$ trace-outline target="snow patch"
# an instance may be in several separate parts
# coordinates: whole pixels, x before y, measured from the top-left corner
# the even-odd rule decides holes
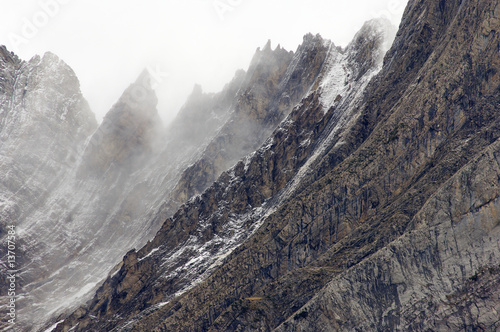
[[[334,45],[330,45],[328,53],[326,66],[327,70],[325,75],[320,85],[321,92],[321,96],[320,100],[323,105],[324,113],[339,100],[339,97],[345,96],[351,87],[350,81],[351,81],[353,74],[348,61],[348,54],[341,54]]]
[[[61,320],[57,322],[50,327],[45,330],[44,332],[51,332],[61,323],[65,321],[63,320]]]
[[[141,261],[149,257],[159,250],[158,246],[157,248],[152,249],[150,253],[149,253],[145,256],[139,259],[138,261]]]

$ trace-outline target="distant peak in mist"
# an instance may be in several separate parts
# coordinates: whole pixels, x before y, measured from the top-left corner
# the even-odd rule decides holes
[[[271,51],[271,40],[269,39],[263,49],[263,51]]]
[[[202,94],[203,92],[202,86],[199,84],[194,84],[193,89],[191,95],[194,96],[198,96]]]

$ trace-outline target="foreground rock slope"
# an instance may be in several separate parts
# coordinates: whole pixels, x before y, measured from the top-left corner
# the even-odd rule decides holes
[[[52,53],[23,62],[5,48],[1,48],[0,134],[2,138],[0,149],[0,167],[4,175],[0,180],[0,236],[5,240],[6,226],[16,224],[18,239],[18,321],[15,328],[27,331],[41,329],[50,318],[74,309],[89,299],[105,278],[120,268],[123,255],[132,248],[142,247],[158,230],[166,219],[174,214],[181,204],[210,186],[219,175],[247,154],[256,150],[277,126],[313,88],[334,54],[338,58],[341,53],[329,42],[318,36],[307,35],[296,52],[287,52],[279,46],[272,50],[270,42],[257,51],[247,71],[240,70],[219,94],[206,94],[197,86],[175,120],[167,128],[163,128],[156,109],[157,101],[149,74],[144,71],[127,89],[98,126],[80,91],[78,80],[72,70]],[[229,249],[238,245],[245,237],[240,232],[230,240]],[[175,287],[180,290],[190,281],[187,277]],[[10,327],[4,316],[0,327]],[[7,253],[0,248],[0,255],[5,261]],[[7,299],[6,291],[2,288],[1,299]],[[189,277],[198,278],[196,271],[191,271]],[[177,250],[186,250],[181,242]],[[2,269],[2,278],[8,275]],[[348,60],[355,64],[359,60]],[[374,67],[372,62],[366,69]]]
[[[361,31],[345,51],[329,47],[329,56],[316,84],[258,151],[240,161],[202,194],[183,205],[173,218],[168,218],[154,239],[141,249],[128,252],[119,271],[105,282],[91,301],[60,323],[56,330],[196,331],[427,330],[496,330],[500,329],[498,289],[500,246],[498,205],[500,193],[499,179],[500,97],[500,2],[481,0],[462,1],[410,0],[394,43],[385,56],[381,72],[362,66],[377,57],[376,46],[383,38],[374,25]],[[335,65],[347,59],[347,75],[340,75]],[[360,45],[373,45],[363,53]],[[342,86],[346,76],[353,80]]]

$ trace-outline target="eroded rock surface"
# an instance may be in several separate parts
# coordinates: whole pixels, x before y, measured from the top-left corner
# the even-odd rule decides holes
[[[266,331],[355,330],[498,329],[498,299],[496,289],[499,258],[497,141],[500,135],[497,111],[500,106],[498,72],[500,35],[495,28],[498,3],[484,0],[454,1],[409,1],[401,26],[378,74],[353,65],[345,73],[358,73],[350,83],[359,85],[343,90],[337,78],[345,78],[336,63],[342,59],[342,49],[330,51],[337,61],[326,62],[325,73],[311,91],[256,153],[240,162],[200,196],[182,207],[173,218],[167,220],[153,241],[137,252],[129,252],[118,275],[107,280],[94,299],[59,325],[58,330],[125,329],[139,331]],[[350,59],[377,59],[356,46],[369,43],[374,24],[358,35],[350,46],[358,51]],[[235,239],[228,235],[242,229],[251,234],[242,244],[231,248],[224,239]],[[204,276],[192,288],[192,276]],[[175,251],[183,243],[185,251]]]

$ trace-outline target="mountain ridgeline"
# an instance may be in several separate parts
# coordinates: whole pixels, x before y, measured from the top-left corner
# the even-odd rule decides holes
[[[257,151],[244,157],[203,192],[183,205],[172,218],[168,218],[151,242],[125,256],[122,267],[100,287],[93,299],[59,324],[56,330],[205,331],[257,331],[374,330],[481,329],[494,331],[499,328],[498,276],[500,259],[498,158],[499,60],[499,2],[484,1],[423,1],[410,1],[393,44],[378,67],[383,34],[374,32],[379,23],[369,22],[344,51],[324,42],[327,50],[318,75],[304,97]]]
[[[77,78],[70,68],[50,52],[26,62],[0,47],[0,235],[3,241],[7,235],[7,226],[16,224],[19,241],[18,322],[13,327],[2,316],[1,327],[7,330],[106,331],[418,331],[436,330],[495,331],[500,329],[500,37],[500,1],[472,0],[409,0],[398,31],[382,18],[367,22],[344,49],[318,35],[307,34],[295,53],[269,43],[257,50],[247,71],[240,70],[220,93],[207,94],[197,85],[173,122],[164,128],[157,113],[157,100],[146,71],[140,74],[98,125],[80,91]],[[8,296],[2,287],[2,310]],[[5,260],[5,248],[0,248],[0,256]]]
[[[7,225],[17,225],[19,266],[17,311],[19,318],[15,328],[28,331],[42,329],[51,318],[75,309],[89,299],[107,276],[116,273],[124,263],[120,260],[130,249],[144,246],[183,203],[202,193],[226,170],[243,158],[249,158],[310,93],[321,88],[328,92],[322,105],[340,103],[340,94],[347,94],[365,85],[373,74],[379,70],[382,48],[392,37],[385,34],[383,22],[371,22],[356,36],[358,45],[343,50],[318,35],[307,34],[296,52],[285,51],[279,46],[273,50],[269,41],[262,49],[258,49],[247,71],[240,70],[221,93],[205,94],[197,85],[175,120],[165,129],[161,123],[156,109],[157,99],[151,87],[149,74],[145,71],[127,89],[98,126],[80,91],[78,81],[72,70],[56,56],[49,53],[26,62],[2,48],[1,132],[3,139],[0,154],[5,175],[2,179],[1,206],[1,238],[7,237]],[[187,264],[186,256],[199,261],[188,271],[173,271],[180,276],[175,289],[181,293],[193,286],[193,280],[202,280],[214,269],[210,266],[245,240],[257,228],[248,224],[243,227],[236,220],[222,238],[209,236],[187,245],[184,240],[171,250],[176,253],[166,267],[170,272],[175,264]],[[282,187],[290,178],[283,178],[277,186]],[[322,79],[333,74],[342,79]],[[6,290],[2,289],[1,297],[8,300]],[[9,327],[6,320],[2,320],[2,326]],[[358,51],[363,57],[354,58]]]

